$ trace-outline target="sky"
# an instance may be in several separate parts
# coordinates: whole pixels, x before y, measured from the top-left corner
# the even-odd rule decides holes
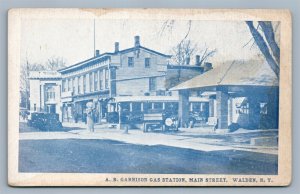
[[[27,59],[29,63],[37,63],[44,64],[49,59],[53,57],[61,57],[65,59],[67,67],[68,66],[94,56],[94,41],[96,49],[99,49],[101,53],[114,51],[114,42],[119,42],[120,46],[120,50],[134,46],[134,36],[139,35],[142,46],[167,54],[172,54],[172,48],[178,44],[186,35],[188,31],[188,21],[182,20],[176,20],[171,28],[167,28],[161,34],[164,21],[158,20],[113,20],[103,19],[95,20],[95,42],[94,39],[94,20],[90,19],[23,19],[21,26],[21,64],[24,64]],[[207,47],[211,49],[217,49],[216,53],[209,61],[213,63],[219,63],[230,60],[241,60],[256,59],[260,54],[260,52],[255,44],[253,45],[253,40],[248,44],[251,39],[251,35],[245,22],[237,21],[201,21],[192,21],[190,31],[187,37],[193,43],[197,43],[199,51]],[[191,59],[192,64],[195,59]]]

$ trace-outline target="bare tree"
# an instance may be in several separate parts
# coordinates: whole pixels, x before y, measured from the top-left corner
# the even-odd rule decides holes
[[[201,51],[200,52],[200,61],[197,65],[201,66],[204,62],[206,62],[209,58],[214,56],[214,55],[217,51],[217,49],[211,49],[207,47],[206,47]]]
[[[66,67],[65,64],[66,66],[66,62],[64,58],[60,57],[51,57],[51,58],[47,60],[46,65],[46,69],[49,70],[56,70]]]
[[[187,65],[190,63],[190,59],[198,50],[197,44],[194,44],[190,41],[192,40],[183,40],[172,49],[173,53],[173,60],[174,60],[176,64],[181,65]]]
[[[30,107],[29,106],[29,72],[32,71],[40,71],[45,70],[45,67],[43,65],[35,63],[31,64],[27,58],[25,64],[21,65],[20,80],[20,106],[26,108]]]
[[[259,25],[256,29],[254,26],[253,21],[246,21],[246,23],[249,29],[256,44],[260,50],[269,65],[276,75],[278,77],[279,77],[280,67],[280,49],[275,39],[275,31],[271,22],[267,21],[259,21],[258,24]],[[259,27],[261,27],[261,32],[259,31]]]

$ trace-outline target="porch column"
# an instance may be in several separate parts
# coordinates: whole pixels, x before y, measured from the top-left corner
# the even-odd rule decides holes
[[[224,91],[217,91],[216,95],[217,105],[217,111],[218,125],[218,129],[227,129],[228,127],[228,93]]]
[[[214,117],[215,116],[214,113],[214,100],[215,99],[211,98],[209,100],[209,117]]]
[[[179,93],[179,103],[178,116],[180,123],[180,127],[184,127],[188,126],[189,114],[189,91],[187,90],[180,90]]]
[[[233,118],[233,110],[232,105],[233,107],[232,99],[233,98],[229,97],[228,102],[228,123],[229,125],[232,124]]]

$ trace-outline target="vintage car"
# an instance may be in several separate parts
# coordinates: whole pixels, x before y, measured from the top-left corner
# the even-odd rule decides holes
[[[122,128],[121,126],[126,126],[132,128],[136,128],[141,129],[145,132],[157,130],[165,131],[174,130],[178,130],[179,125],[178,114],[178,102],[179,100],[177,96],[120,96],[112,99],[108,104],[107,122],[115,126],[118,125]],[[201,104],[208,104],[208,100],[203,98],[197,97],[190,97],[190,108],[197,108],[202,107]],[[200,108],[197,115],[197,112],[189,116],[191,121],[193,121],[193,125],[199,121],[206,120],[208,116],[207,114],[199,114]],[[190,110],[193,112],[193,109]]]
[[[59,120],[59,115],[54,113],[35,112],[31,112],[29,117],[28,118],[28,126],[32,127],[37,128],[42,131],[58,131],[62,130],[62,125],[60,121]]]

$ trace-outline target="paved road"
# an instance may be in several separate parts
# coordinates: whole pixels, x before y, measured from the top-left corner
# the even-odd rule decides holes
[[[68,139],[60,140],[20,140],[20,145],[19,170],[22,172],[58,172],[105,173],[159,173],[163,174],[167,173],[210,174],[277,174],[277,156],[275,155],[233,150],[204,152],[190,149],[178,148],[159,145],[152,146],[129,144],[117,141],[108,140]]]

